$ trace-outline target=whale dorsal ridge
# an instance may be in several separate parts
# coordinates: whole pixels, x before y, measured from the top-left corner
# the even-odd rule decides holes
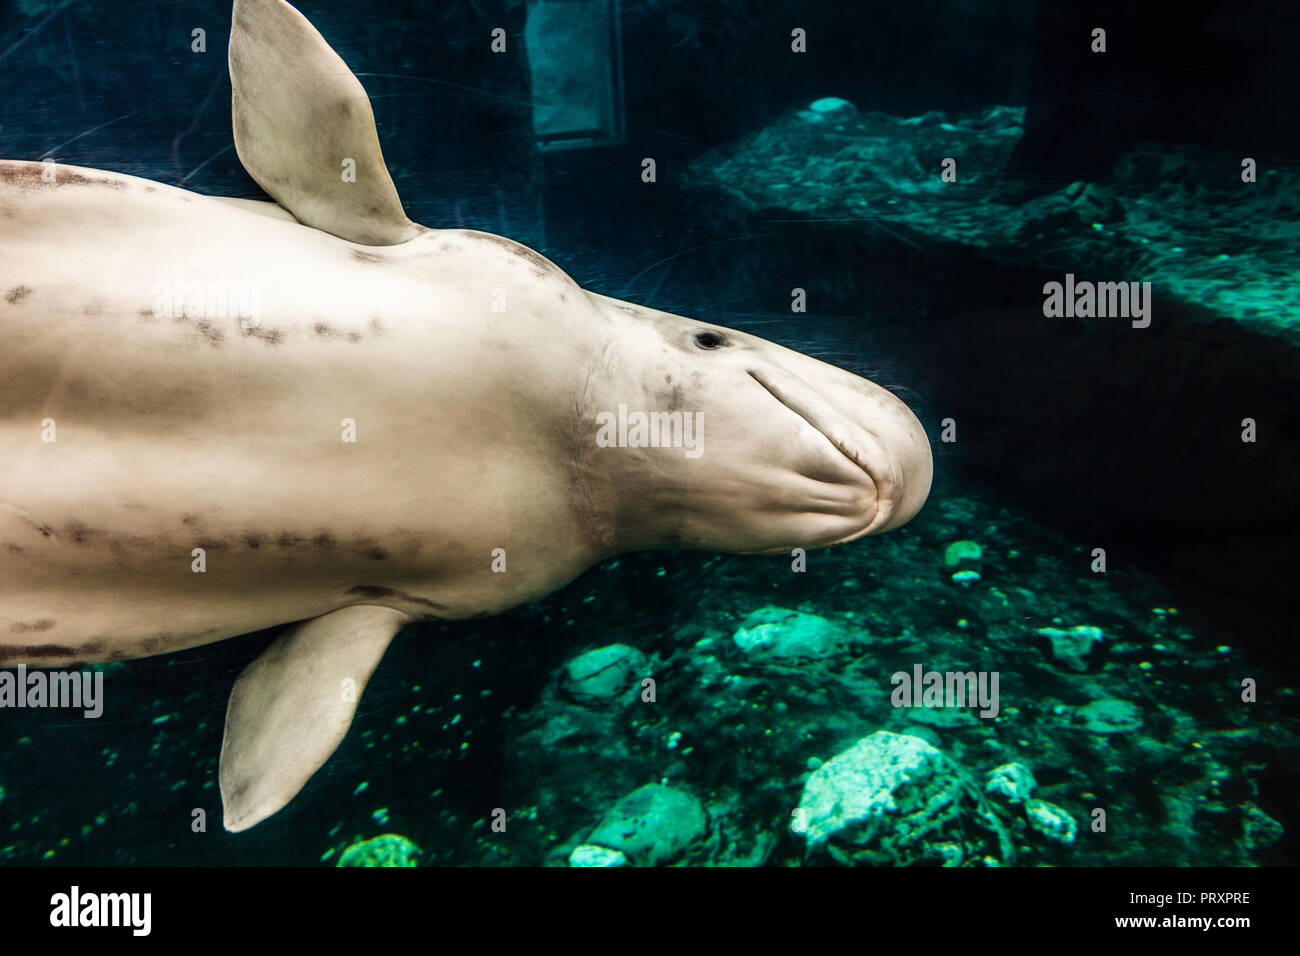
[[[347,240],[368,245],[391,245],[409,240],[424,230],[407,218],[383,159],[368,98],[359,80],[305,17],[284,0],[235,0],[229,47],[229,67],[232,84],[232,113],[235,143],[242,165],[262,188],[303,223]],[[355,166],[355,180],[349,181],[348,160]]]

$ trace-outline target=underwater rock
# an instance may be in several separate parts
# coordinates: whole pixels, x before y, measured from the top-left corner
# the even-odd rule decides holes
[[[945,729],[976,726],[980,720],[969,709],[960,707],[934,707],[905,707],[905,715],[908,720],[917,723]]]
[[[1081,721],[1083,729],[1091,733],[1101,734],[1124,733],[1139,729],[1143,726],[1142,711],[1137,705],[1129,701],[1113,699],[1096,700],[1078,708],[1074,715],[1076,722]]]
[[[877,731],[814,771],[805,785],[797,817],[811,857],[823,852],[842,865],[908,865],[915,864],[968,865],[989,860],[1012,862],[1013,852],[1008,833],[967,772],[929,743],[910,735]]]
[[[417,845],[405,837],[393,834],[386,834],[354,844],[345,849],[336,865],[340,867],[418,867],[418,858],[421,851]]]
[[[829,120],[835,123],[842,123],[853,118],[858,114],[855,106],[848,101],[838,97],[826,97],[817,100],[810,104],[807,110],[798,110],[796,114],[798,119],[806,123],[816,124],[825,122]]]
[[[1124,202],[1106,187],[1093,183],[1075,182],[1066,187],[1063,191],[1029,201],[1022,207],[1015,237],[1029,244],[1045,235],[1083,234],[1086,229],[1098,230],[1094,223],[1109,227],[1122,226],[1127,216]]]
[[[981,580],[981,568],[982,548],[978,543],[968,540],[959,540],[948,545],[944,553],[944,567],[952,572],[950,580],[963,585],[969,585]]]
[[[1010,803],[1021,803],[1029,799],[1037,785],[1036,781],[1030,769],[1023,764],[1013,762],[998,766],[986,774],[985,793],[1005,797]]]
[[[1049,627],[1038,628],[1036,633],[1041,636],[1045,652],[1050,660],[1074,672],[1083,673],[1089,670],[1096,660],[1103,645],[1104,637],[1102,630],[1096,626],[1080,625],[1065,630]]]
[[[568,697],[581,704],[598,705],[616,700],[633,688],[639,678],[645,675],[649,661],[640,651],[625,644],[613,644],[585,652],[569,662],[565,671],[561,688]]]
[[[670,860],[705,833],[707,820],[704,810],[697,799],[689,793],[661,784],[648,784],[621,798],[586,839],[585,845],[620,851],[637,866],[652,866]]]
[[[838,97],[823,97],[810,104],[809,109],[814,112],[825,114],[844,112],[855,113],[856,109],[853,104],[846,100]]]
[[[1005,170],[1024,132],[1025,107],[993,106],[977,114],[953,118],[936,111],[913,117],[803,110],[696,160],[686,174],[688,184],[727,196],[744,211],[782,209],[796,214],[884,224],[904,245],[950,244],[1013,268],[1031,267],[1064,272],[1083,260],[1100,276],[1151,276],[1155,292],[1233,319],[1257,331],[1300,343],[1300,283],[1294,282],[1294,254],[1300,228],[1291,212],[1300,187],[1300,167],[1273,168],[1244,190],[1239,176],[1222,175],[1223,168],[1238,166],[1241,157],[1187,144],[1132,144],[1102,181],[1075,181],[1047,195],[1032,196],[1010,184]],[[947,189],[937,174],[935,157],[958,157],[960,190]],[[807,136],[809,123],[819,124],[817,135]]]
[[[733,642],[750,658],[779,660],[805,658],[812,659],[831,657],[846,650],[850,642],[849,637],[844,628],[823,617],[792,610],[768,606],[752,612],[733,635]]]
[[[1037,831],[1053,841],[1065,844],[1073,844],[1077,830],[1077,824],[1064,808],[1043,800],[1031,799],[1026,802],[1025,809],[1030,825]]]
[[[982,557],[982,548],[977,542],[966,540],[959,540],[948,545],[944,553],[944,564],[946,568],[956,569],[966,562],[979,562]]]
[[[1242,824],[1243,835],[1240,842],[1246,852],[1269,846],[1281,839],[1285,832],[1283,825],[1254,804],[1246,804],[1243,811]]]
[[[569,865],[573,867],[613,867],[627,865],[628,861],[626,855],[620,851],[601,846],[582,844],[573,849],[569,857]]]

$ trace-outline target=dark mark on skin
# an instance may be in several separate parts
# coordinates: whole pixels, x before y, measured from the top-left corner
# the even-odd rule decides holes
[[[242,330],[242,335],[255,337],[271,345],[278,345],[283,341],[284,335],[278,330],[264,329],[254,326]]]
[[[12,289],[5,295],[5,299],[12,305],[17,305],[33,292],[31,288],[25,285],[18,285]]]
[[[685,406],[685,397],[683,388],[679,385],[673,387],[666,400],[667,410],[671,413],[683,410]]]
[[[146,186],[145,189],[146,192],[154,192],[156,191],[155,187],[151,186]]]
[[[22,553],[23,551],[22,547],[16,544],[10,543],[8,546],[9,551],[13,553]]]
[[[348,341],[353,343],[361,341],[362,337],[360,333],[353,331],[346,333],[325,322],[319,322],[314,324],[313,331],[317,337],[327,339],[341,339],[346,338]]]
[[[196,546],[206,551],[219,552],[228,550],[230,546],[228,542],[218,539],[209,539],[205,538],[197,541]]]
[[[141,308],[136,312],[140,316],[149,319],[156,318],[152,308]]]
[[[196,514],[188,513],[183,515],[181,519],[183,524],[190,526],[196,524],[199,520],[199,518]]]
[[[334,538],[327,533],[322,533],[312,539],[312,543],[317,549],[330,551],[335,549],[337,544]]]
[[[22,658],[43,657],[59,657],[72,658],[76,653],[71,647],[60,645],[48,644],[46,645],[12,645],[0,646],[0,661]]]
[[[385,597],[406,601],[429,607],[436,610],[447,610],[445,605],[398,590],[375,586],[358,586],[350,589],[346,595],[373,599]]]
[[[280,548],[285,549],[296,547],[305,540],[303,537],[286,532],[284,532],[277,537],[276,542]]]
[[[39,632],[48,630],[54,627],[55,623],[54,619],[41,619],[30,623],[22,622],[13,623],[10,627],[10,631],[16,633]]]
[[[205,320],[200,320],[197,325],[198,331],[207,343],[214,348],[218,348],[222,347],[225,337],[223,332],[209,321]]]
[[[350,249],[350,254],[355,261],[366,263],[381,263],[385,261],[383,257],[375,254],[355,249]]]
[[[63,534],[74,543],[80,545],[87,545],[95,538],[99,536],[99,532],[79,522],[72,522],[64,526]]]
[[[77,649],[78,651],[85,654],[89,657],[97,656],[104,649],[104,640],[101,638],[97,638]]]
[[[161,645],[162,639],[160,638],[146,638],[141,643],[142,649],[150,654],[155,653]]]
[[[125,187],[124,182],[107,178],[91,178],[55,164],[55,182],[51,183],[44,179],[44,174],[47,164],[39,162],[0,161],[0,181],[22,188],[42,188],[60,185],[84,185],[97,186],[119,190]]]
[[[104,310],[104,305],[102,301],[97,299],[92,301],[83,308],[83,314],[89,316],[102,314]]]
[[[251,534],[244,537],[244,543],[251,549],[255,550],[259,548],[262,542],[262,537]]]
[[[373,560],[380,561],[386,560],[389,556],[386,550],[373,543],[363,543],[358,546],[358,552]]]
[[[382,321],[378,318],[371,318],[369,322],[369,327],[376,337],[381,337],[384,333],[384,327]]]

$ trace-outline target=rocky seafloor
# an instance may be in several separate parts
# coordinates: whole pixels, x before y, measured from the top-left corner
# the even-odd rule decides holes
[[[940,110],[909,118],[856,110],[848,101],[829,97],[793,112],[725,149],[711,151],[693,164],[685,182],[708,193],[721,192],[749,212],[764,211],[880,230],[897,241],[949,258],[955,250],[1003,264],[1067,271],[1087,263],[1090,281],[1152,281],[1154,291],[1293,343],[1300,342],[1300,168],[1259,166],[1254,159],[1183,144],[1140,144],[1120,156],[1106,179],[1047,189],[1031,177],[1007,171],[1024,129],[1024,107],[994,106],[973,115],[951,117]],[[954,160],[952,182],[942,179],[944,159]]]
[[[719,557],[682,553],[634,556],[609,562],[543,602],[493,621],[412,629],[392,646],[340,751],[284,811],[242,835],[223,833],[215,783],[225,691],[251,652],[238,642],[111,668],[109,703],[100,722],[26,711],[0,728],[0,861],[7,864],[638,865],[1245,865],[1294,862],[1289,775],[1296,762],[1295,693],[1273,661],[1254,659],[1142,571],[1118,562],[1100,573],[1090,543],[1068,541],[985,494],[938,495],[909,527],[842,548],[808,554],[804,571],[792,557]],[[998,715],[980,716],[980,707],[894,707],[892,674],[925,671],[998,673]],[[1258,700],[1243,700],[1247,678],[1258,681]],[[195,828],[196,807],[212,822]]]

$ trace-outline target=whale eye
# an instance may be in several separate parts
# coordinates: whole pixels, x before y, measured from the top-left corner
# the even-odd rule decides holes
[[[695,334],[695,342],[698,347],[702,349],[710,350],[718,348],[726,344],[725,338],[721,335],[712,331],[705,331]]]

